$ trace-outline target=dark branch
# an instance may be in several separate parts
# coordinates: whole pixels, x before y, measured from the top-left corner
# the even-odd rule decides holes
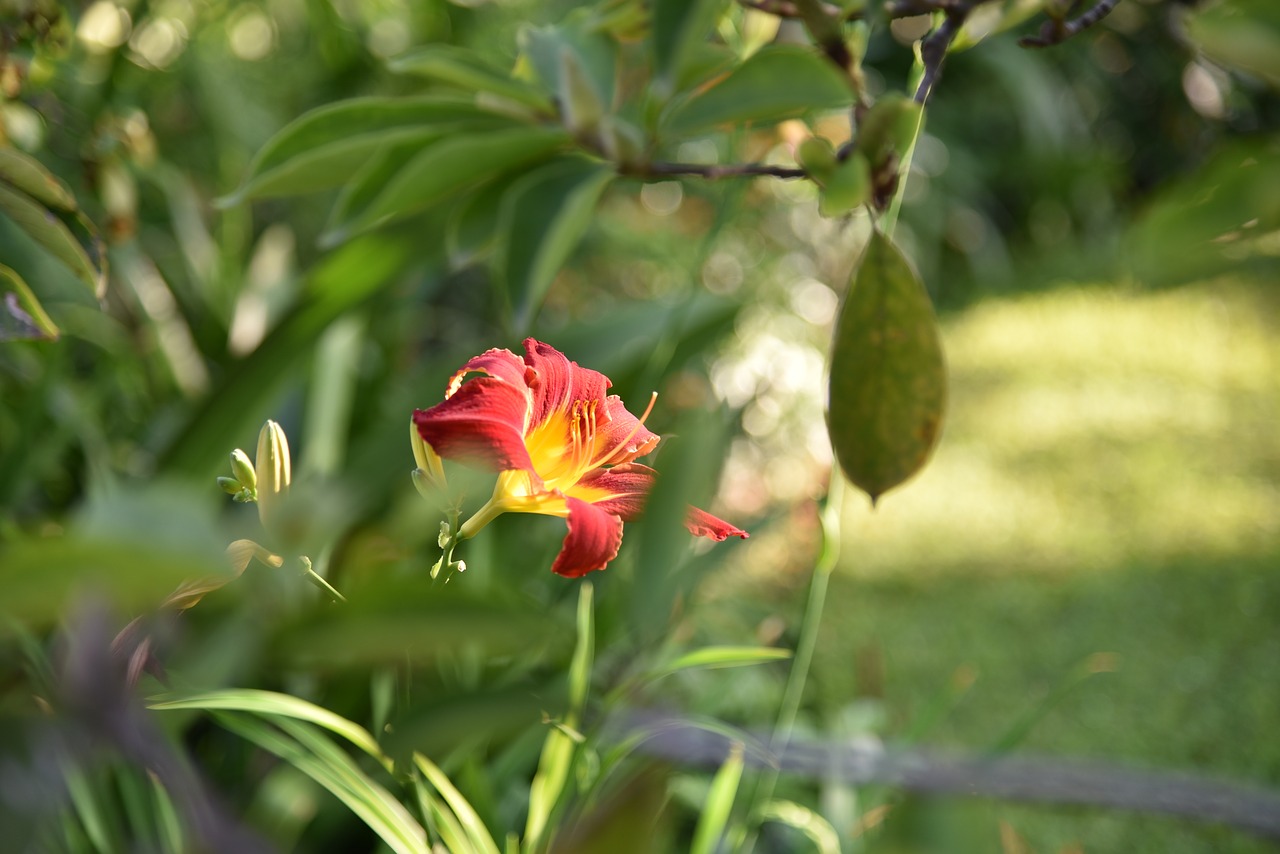
[[[1067,21],[1058,18],[1047,21],[1042,25],[1038,36],[1023,37],[1019,41],[1019,46],[1031,48],[1043,48],[1055,45],[1075,36],[1099,22],[1109,14],[1120,0],[1100,0],[1093,7],[1077,18]]]
[[[769,176],[787,179],[807,178],[806,170],[798,168],[781,167],[758,163],[736,164],[696,164],[661,162],[619,167],[622,174],[633,177],[646,178],[693,176],[709,179],[716,179],[757,176]]]
[[[1138,770],[1112,764],[1051,759],[964,757],[923,750],[888,750],[879,745],[800,741],[771,746],[769,736],[742,732],[732,739],[722,725],[710,730],[697,722],[672,716],[631,712],[613,724],[613,738],[637,739],[637,752],[688,767],[717,768],[725,761],[735,740],[745,745],[744,758],[749,767],[766,767],[814,780],[836,780],[851,785],[885,784],[916,792],[1017,801],[1080,805],[1170,815],[1197,821],[1221,823],[1273,840],[1280,840],[1280,792],[1204,776]]]
[[[738,0],[739,5],[782,18],[796,19],[802,17],[802,13],[798,5],[790,0]],[[846,10],[834,5],[823,2],[822,8],[825,13],[833,17],[845,20],[856,20],[861,18],[864,14],[862,10]]]
[[[934,85],[941,74],[941,69],[950,45],[958,33],[969,13],[969,6],[956,4],[956,8],[946,11],[943,23],[934,30],[921,44],[921,58],[924,71],[913,99],[922,105],[926,103]]]

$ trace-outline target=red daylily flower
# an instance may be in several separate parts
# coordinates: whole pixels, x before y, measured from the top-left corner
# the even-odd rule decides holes
[[[413,413],[415,428],[433,454],[490,469],[499,475],[492,498],[456,532],[459,539],[466,539],[503,512],[537,513],[567,518],[568,533],[551,571],[571,578],[604,568],[619,552],[623,522],[639,517],[657,472],[634,461],[654,450],[661,438],[643,426],[657,394],[639,419],[628,411],[617,395],[606,395],[612,383],[601,373],[581,367],[548,344],[526,338],[524,359],[505,349],[492,349],[468,361],[450,380],[443,403]],[[747,537],[748,533],[702,510],[690,507],[685,523],[691,533],[720,541],[732,536]]]

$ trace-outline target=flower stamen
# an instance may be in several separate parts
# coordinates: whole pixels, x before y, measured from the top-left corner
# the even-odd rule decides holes
[[[591,463],[587,468],[592,469],[607,465],[637,434],[644,424],[654,407],[658,395],[656,391],[651,393],[651,398],[646,408],[631,431],[618,443]]]

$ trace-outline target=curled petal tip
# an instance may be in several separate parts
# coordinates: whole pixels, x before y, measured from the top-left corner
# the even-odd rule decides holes
[[[685,522],[688,530],[695,536],[706,537],[718,542],[723,541],[732,536],[737,536],[743,539],[749,538],[749,533],[705,511],[695,507],[689,507]]]

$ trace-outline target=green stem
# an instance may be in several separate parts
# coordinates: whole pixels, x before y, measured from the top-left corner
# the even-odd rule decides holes
[[[314,570],[310,558],[302,554],[299,559],[304,568],[303,574],[310,582],[323,591],[335,602],[347,603],[346,598],[324,578]]]
[[[799,710],[817,642],[831,574],[838,562],[841,548],[841,512],[845,487],[842,474],[835,468],[832,475],[827,497],[821,512],[822,544],[810,584],[809,593],[801,625],[801,632],[770,742],[771,750],[780,748],[790,737]],[[762,810],[772,798],[779,774],[779,769],[772,768],[764,772],[749,798],[748,825],[738,829],[739,843],[732,846],[733,850],[752,850]]]

